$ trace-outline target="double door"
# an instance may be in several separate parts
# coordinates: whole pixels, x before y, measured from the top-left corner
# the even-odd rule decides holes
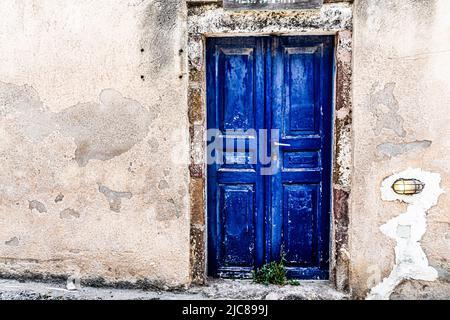
[[[332,104],[332,89],[334,38],[329,36],[289,37],[257,37],[207,38],[207,118],[210,149],[208,171],[208,274],[217,277],[249,277],[252,271],[268,262],[284,260],[290,277],[304,279],[328,279],[329,258]]]

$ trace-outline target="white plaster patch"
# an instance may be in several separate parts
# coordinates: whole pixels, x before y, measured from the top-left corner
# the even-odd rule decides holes
[[[383,233],[396,241],[395,254],[395,265],[390,275],[372,289],[366,298],[369,300],[388,300],[396,287],[404,280],[411,279],[427,281],[435,281],[438,276],[438,272],[428,264],[428,260],[421,246],[420,242],[426,231],[427,224],[426,219],[427,211],[437,204],[439,196],[445,192],[440,187],[441,178],[439,174],[426,172],[419,169],[409,169],[389,177],[383,181],[381,189],[382,199],[385,201],[401,201],[409,204],[406,212],[389,221],[380,228]],[[425,184],[424,190],[419,194],[411,196],[400,195],[396,194],[392,188],[393,183],[400,178],[411,179],[417,179],[421,181]]]

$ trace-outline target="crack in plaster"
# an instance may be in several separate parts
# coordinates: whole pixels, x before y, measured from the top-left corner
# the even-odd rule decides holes
[[[420,242],[426,231],[427,225],[426,217],[427,211],[437,204],[440,195],[444,193],[440,186],[441,179],[440,174],[427,172],[420,169],[409,169],[389,177],[383,181],[381,189],[382,199],[385,201],[401,201],[409,204],[406,212],[390,220],[385,224],[380,227],[382,233],[396,241],[395,254],[395,264],[389,276],[371,290],[367,297],[368,300],[388,300],[395,289],[402,281],[407,280],[435,281],[438,277],[438,273],[433,267],[429,266],[428,260]],[[425,187],[422,193],[412,196],[399,195],[394,192],[392,188],[393,183],[399,178],[414,179],[418,179],[424,183]]]

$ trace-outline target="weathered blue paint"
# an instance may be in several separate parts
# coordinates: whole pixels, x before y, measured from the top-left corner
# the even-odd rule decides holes
[[[216,151],[223,159],[223,163],[208,166],[208,267],[210,276],[248,277],[254,269],[269,261],[279,261],[284,253],[290,277],[324,279],[328,278],[330,217],[332,84],[333,46],[333,37],[258,37],[212,38],[207,40],[207,97],[208,129],[221,129],[224,148]],[[261,175],[261,164],[251,164],[250,139],[258,138],[244,133],[227,137],[226,130],[247,130],[250,129],[279,129],[281,147],[271,149],[279,172],[272,176]],[[275,141],[268,141],[273,148]]]

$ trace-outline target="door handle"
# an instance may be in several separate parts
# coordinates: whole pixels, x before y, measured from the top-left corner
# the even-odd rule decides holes
[[[277,146],[291,147],[291,144],[282,143],[276,142],[274,142],[274,145]]]

